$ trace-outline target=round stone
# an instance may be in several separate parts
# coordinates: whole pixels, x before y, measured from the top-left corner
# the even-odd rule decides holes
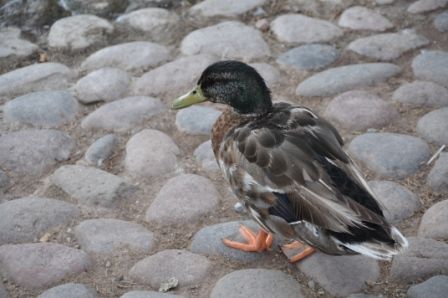
[[[60,297],[69,298],[97,298],[98,296],[95,290],[82,284],[70,283],[60,285],[47,290],[38,296],[37,298],[62,298]]]
[[[113,25],[106,20],[93,15],[76,15],[57,20],[51,27],[48,37],[48,43],[50,47],[74,50],[80,50],[88,47],[94,44],[104,41],[107,35],[112,33],[114,29]]]
[[[159,252],[140,261],[133,266],[129,273],[130,277],[136,282],[149,285],[153,288],[158,289],[162,283],[173,277],[177,279],[180,287],[182,287],[196,284],[200,282],[205,278],[212,267],[211,262],[205,257],[191,253],[185,250],[171,249]]]
[[[398,117],[398,111],[393,105],[387,102],[376,95],[365,91],[348,91],[334,98],[327,107],[324,114],[330,120],[335,122],[343,128],[350,130],[365,130],[369,128],[380,128],[388,124],[394,119]]]
[[[220,169],[217,162],[212,149],[211,142],[210,140],[205,142],[200,145],[195,149],[194,154],[195,158],[200,162],[203,168],[209,171],[219,171]]]
[[[447,32],[448,30],[448,12],[446,12],[439,14],[434,20],[434,25],[437,30],[441,32]]]
[[[176,125],[179,130],[188,134],[202,134],[209,135],[211,131],[213,125],[218,118],[221,114],[221,112],[211,107],[197,106],[192,106],[181,110],[177,112],[176,117]]]
[[[421,283],[411,286],[407,292],[407,298],[423,298],[427,297],[436,298],[444,298],[448,292],[448,276],[444,275],[439,275],[431,278]]]
[[[183,298],[184,296],[175,295],[171,294],[158,292],[152,291],[132,291],[126,293],[119,298]]]
[[[128,172],[129,172],[133,175],[145,178],[162,175],[174,171],[177,167],[177,161],[176,156],[180,153],[179,149],[172,139],[162,132],[150,129],[145,129],[133,136],[127,143],[126,148],[125,166]]]
[[[128,74],[124,71],[120,69],[106,67],[92,72],[79,80],[76,84],[74,88],[75,95],[80,102],[85,104],[89,104],[101,101],[112,101],[123,97],[127,93],[130,86],[131,80]]]
[[[437,108],[445,106],[448,106],[448,89],[444,87],[432,82],[422,81],[415,81],[410,83],[405,83],[402,85],[393,93],[392,98],[395,101],[406,104],[412,105],[418,107],[432,107]]]
[[[269,64],[265,63],[250,63],[252,64],[248,64],[255,69],[262,77],[265,81],[265,82],[268,87],[269,88],[273,88],[277,86],[280,80],[281,75],[277,68]]]
[[[419,135],[420,135],[428,141],[432,142],[440,146],[444,144],[448,144],[448,106],[431,112],[425,115],[418,121],[416,129]]]
[[[339,51],[332,46],[321,44],[311,44],[294,48],[280,55],[276,60],[278,64],[286,66],[291,67],[300,71],[317,70],[325,67],[329,65],[335,61],[339,56]]]
[[[27,124],[40,127],[57,127],[67,123],[74,119],[78,109],[78,103],[68,91],[41,91],[31,93],[18,97],[13,100],[6,103],[4,107],[4,120],[7,122]]]
[[[393,27],[393,24],[386,18],[380,14],[372,10],[365,7],[359,6],[354,6],[345,10],[341,15],[339,21],[339,26],[355,30],[384,31]]]
[[[156,223],[160,225],[181,224],[189,223],[197,221],[215,209],[219,202],[219,195],[212,182],[208,179],[204,177],[192,174],[182,174],[167,181],[158,194],[148,209],[145,218],[148,222]]]
[[[415,77],[421,80],[427,80],[435,82],[444,86],[448,88],[448,52],[442,51],[422,51],[422,53],[415,57],[412,63],[412,67]]]
[[[2,188],[6,188],[9,184],[9,178],[7,174],[3,171],[0,168],[0,191]]]
[[[63,0],[60,5],[66,10],[68,10],[72,15],[84,14],[88,13],[94,15],[108,16],[123,12],[126,9],[127,1],[109,0]]]
[[[210,298],[223,298],[230,297],[234,298],[257,297],[282,297],[298,298],[305,297],[302,292],[301,287],[297,281],[289,275],[286,274],[278,270],[258,269],[246,269],[244,270],[237,270],[226,275],[219,280],[214,287],[210,295]]]
[[[245,1],[237,0],[230,0],[226,1],[216,0],[205,0],[194,5],[190,10],[190,14],[194,15],[198,14],[205,17],[222,16],[233,17],[237,16],[264,4],[268,1],[264,0],[243,0]]]
[[[448,193],[448,153],[442,152],[438,158],[434,166],[429,173],[427,178],[427,182],[433,191],[441,193],[445,192]]]
[[[115,134],[109,134],[102,137],[97,140],[91,145],[89,147],[86,152],[84,157],[87,162],[92,165],[99,167],[101,167],[104,161],[110,158],[114,150],[118,143],[118,140]]]
[[[26,40],[20,38],[21,32],[19,28],[13,27],[5,27],[0,29],[0,59],[6,58],[10,59],[14,57],[19,58],[27,57],[31,55],[38,50],[38,46]]]
[[[389,178],[403,178],[418,171],[421,164],[429,159],[430,155],[429,147],[424,141],[419,138],[407,135],[392,133],[368,133],[355,137],[348,146],[348,150],[353,157],[373,171],[380,177]]]
[[[448,240],[448,200],[444,200],[435,204],[430,208],[426,211],[422,218],[418,232],[418,236],[426,238],[432,238],[436,240]]]
[[[196,30],[190,33],[182,40],[181,47],[181,52],[186,55],[194,55],[202,53],[206,53],[216,55],[222,59],[226,58],[239,59],[248,61],[259,58],[263,58],[270,55],[270,50],[268,45],[264,40],[260,31],[236,21],[226,21],[207,27]]]
[[[441,8],[447,5],[448,1],[446,0],[418,0],[410,5],[407,10],[410,13],[415,14],[427,12]]]
[[[155,98],[142,96],[137,96],[133,97],[129,97],[109,103],[103,105],[83,119],[80,126],[85,129],[89,129],[93,130],[97,129],[101,129],[110,131],[123,132],[132,130],[142,126],[142,124],[156,115],[166,111],[166,108],[160,100]],[[120,118],[120,122],[116,120]]]
[[[289,14],[278,16],[271,24],[271,29],[277,39],[283,42],[294,43],[310,43],[327,42],[335,39],[343,35],[343,31],[335,25],[329,22],[319,19],[310,17],[300,14]]]

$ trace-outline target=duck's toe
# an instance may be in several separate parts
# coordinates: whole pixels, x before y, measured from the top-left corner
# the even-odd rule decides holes
[[[248,252],[261,252],[271,248],[273,241],[273,236],[262,229],[256,234],[250,229],[242,224],[239,229],[241,234],[245,239],[248,243],[244,243],[227,239],[223,239],[224,244],[229,247],[236,249],[242,250]]]
[[[282,246],[281,247],[281,248],[283,252],[287,257],[290,263],[294,263],[299,261],[305,258],[315,252],[315,249],[312,247],[302,243],[298,241],[293,241],[292,243],[286,244]]]

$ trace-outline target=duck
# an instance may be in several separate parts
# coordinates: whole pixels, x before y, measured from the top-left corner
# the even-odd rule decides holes
[[[179,109],[204,102],[223,104],[227,106],[211,128],[211,140],[213,152],[225,179],[250,216],[261,228],[256,232],[243,225],[239,228],[245,242],[223,239],[224,244],[232,248],[250,252],[262,252],[271,248],[274,234],[293,241],[280,247],[291,262],[298,262],[316,251],[331,255],[345,255],[360,254],[380,260],[389,260],[408,246],[408,241],[397,228],[387,221],[384,215],[384,208],[367,183],[361,171],[343,147],[345,142],[332,124],[308,108],[298,105],[282,102],[273,103],[271,93],[264,80],[254,68],[242,62],[231,60],[214,62],[203,71],[193,89],[172,102],[171,109]]]

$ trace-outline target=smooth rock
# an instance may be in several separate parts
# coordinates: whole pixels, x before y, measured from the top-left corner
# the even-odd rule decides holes
[[[9,298],[9,295],[6,289],[5,290],[2,284],[0,287],[0,298]]]
[[[448,240],[448,200],[444,200],[435,204],[428,209],[422,217],[418,232],[418,236],[424,238],[431,238],[437,240]]]
[[[221,114],[221,112],[211,107],[199,106],[192,106],[181,110],[177,112],[176,117],[176,125],[179,130],[188,134],[202,134],[209,135],[211,131],[213,125],[217,119]]]
[[[82,284],[70,283],[60,285],[47,290],[41,294],[36,298],[93,298],[97,298],[98,296],[95,290]]]
[[[265,82],[268,87],[269,88],[273,88],[277,86],[280,80],[281,75],[277,68],[269,64],[265,63],[252,63],[248,65],[252,67],[262,76],[262,77],[265,81]]]
[[[50,177],[50,181],[55,185],[59,187],[65,192],[82,204],[106,207],[113,207],[119,199],[124,198],[127,193],[133,188],[128,184],[122,178],[96,168],[78,165],[66,165],[57,169]]]
[[[95,52],[88,57],[84,61],[81,65],[82,70],[92,71],[93,70],[106,67],[110,67],[119,68],[126,71],[141,71],[158,65],[168,60],[170,56],[170,50],[166,47],[155,43],[140,41],[136,41],[134,42],[124,43],[112,46],[106,47]]]
[[[369,128],[380,128],[388,124],[399,116],[397,109],[391,104],[372,93],[365,91],[348,91],[334,98],[328,105],[324,113],[325,117],[339,125],[339,126],[349,130],[365,130]]]
[[[380,14],[368,8],[360,6],[354,6],[345,10],[341,15],[338,22],[339,26],[355,30],[384,31],[393,27],[393,24],[386,18]]]
[[[31,130],[23,130],[4,134],[0,136],[0,167],[12,176],[39,176],[61,161],[69,160],[75,142],[70,136],[62,132],[55,130]]]
[[[448,274],[448,244],[431,239],[418,238],[414,237],[408,237],[409,247],[400,254],[394,257],[390,272],[390,280],[410,283],[420,279],[424,279],[439,274]]]
[[[300,71],[304,71],[315,70],[323,68],[329,65],[339,58],[339,51],[334,47],[329,45],[319,44],[311,44],[309,45],[305,45],[291,49],[284,53],[279,56],[276,61],[278,64],[286,66],[291,67]]]
[[[179,286],[182,287],[196,284],[200,282],[205,278],[212,267],[212,263],[205,257],[191,253],[185,250],[171,249],[159,252],[140,261],[133,266],[129,273],[131,279],[139,283],[149,285],[153,288],[159,289],[161,282],[166,282],[169,278],[174,277],[179,281]]]
[[[203,53],[215,55],[223,59],[240,59],[244,61],[249,61],[254,59],[263,58],[271,54],[268,44],[263,39],[261,32],[238,21],[226,21],[214,25],[196,30],[190,33],[183,39],[180,47],[183,54],[188,55],[194,55]]]
[[[45,127],[49,128],[53,127],[57,127],[70,122],[74,119],[78,110],[78,104],[69,91],[38,91],[18,97],[6,103],[4,107],[4,121],[14,123],[29,124],[38,127]]]
[[[126,95],[130,87],[131,80],[128,74],[122,69],[105,67],[94,71],[79,80],[74,87],[74,91],[75,95],[80,102],[85,104],[89,104],[101,101],[112,101],[121,98]]]
[[[361,55],[385,61],[393,60],[399,57],[406,52],[410,51],[429,44],[430,42],[426,37],[416,34],[414,30],[406,30],[396,33],[386,33],[359,38],[355,40],[348,45],[348,49],[349,49]]]
[[[172,172],[177,168],[177,161],[176,157],[180,152],[178,147],[170,137],[162,132],[150,129],[145,129],[133,136],[128,142],[126,146],[125,169],[134,176],[139,176],[143,178],[147,178],[161,175]]]
[[[208,179],[199,175],[189,174],[183,174],[168,180],[157,195],[147,211],[145,219],[149,222],[161,225],[192,223],[202,218],[216,208],[219,202],[219,195],[212,182]]]
[[[74,15],[83,14],[89,14],[105,16],[106,17],[115,14],[123,12],[126,8],[128,1],[112,0],[63,0],[60,5],[65,9],[69,11]]]
[[[434,20],[434,27],[440,32],[447,32],[448,30],[448,12],[444,12],[436,16],[436,17]]]
[[[385,5],[394,3],[395,0],[375,0],[375,3],[378,5]],[[356,298],[354,297],[349,297],[352,298]],[[361,298],[360,296],[359,298]],[[367,298],[366,296],[365,298]]]
[[[433,191],[441,193],[444,192],[448,192],[448,152],[442,152],[435,163],[434,167],[431,170],[427,178],[427,182]]]
[[[212,149],[211,142],[212,141],[208,140],[197,147],[193,153],[195,157],[201,164],[201,165],[205,170],[210,171],[219,171],[220,169],[218,165]]]
[[[379,278],[380,270],[377,260],[360,255],[331,256],[318,252],[298,263],[297,266],[304,274],[315,281],[333,296],[346,296],[350,294],[358,292],[366,287],[366,283],[370,282],[374,282]]]
[[[142,96],[136,96],[134,97],[129,97],[103,105],[83,119],[80,126],[85,129],[101,129],[110,131],[123,132],[132,130],[137,128],[152,117],[163,112],[167,109],[160,100],[155,98]]]
[[[448,106],[448,89],[435,83],[426,81],[414,81],[414,82],[402,84],[393,94],[392,97],[393,100],[402,103],[407,104],[418,107],[430,107],[437,108],[445,106]]]
[[[448,276],[444,275],[440,275],[432,277],[424,282],[411,286],[407,292],[407,298],[424,298],[428,297],[435,298],[445,298],[448,292]]]
[[[68,87],[74,75],[72,71],[67,66],[57,63],[42,63],[40,64],[35,64],[17,69],[7,73],[0,75],[0,96],[10,96],[19,95],[34,91],[64,89]]]
[[[243,0],[245,1],[237,0],[230,0],[226,1],[216,0],[207,0],[200,2],[190,8],[189,12],[193,15],[199,14],[199,15],[207,17],[220,16],[234,17],[241,14],[253,9],[258,6],[264,5],[268,1],[264,0]]]
[[[20,58],[27,57],[37,51],[38,46],[26,40],[20,38],[21,32],[19,28],[13,27],[5,27],[0,29],[0,59],[16,57]]]
[[[154,244],[153,234],[141,225],[131,222],[115,219],[92,219],[83,221],[74,229],[75,235],[82,249],[88,252],[97,253],[109,253],[121,251],[148,252],[151,250]]]
[[[428,141],[436,144],[439,146],[446,144],[448,145],[448,106],[440,109],[430,112],[419,119],[416,129],[418,134]]]
[[[427,12],[441,8],[447,5],[448,4],[448,0],[418,0],[410,5],[407,10],[409,13],[416,14]]]
[[[382,295],[377,295],[369,294],[360,293],[356,294],[352,294],[346,297],[349,298],[384,298],[384,296]]]
[[[53,20],[62,17],[62,9],[59,9],[58,3],[56,2],[45,0],[35,0],[31,1],[21,0],[5,0],[0,2],[0,14],[1,18],[0,23],[1,26],[17,26],[27,31],[33,31],[44,26],[49,24]]]
[[[39,240],[43,233],[52,228],[69,223],[72,219],[80,214],[79,209],[74,205],[61,201],[45,198],[28,197],[24,198],[16,199],[0,204],[0,245],[6,244],[30,242]]]
[[[87,270],[91,265],[91,261],[85,252],[59,244],[53,243],[33,243],[31,244],[26,244],[6,245],[0,246],[0,255],[1,271],[14,281],[18,285],[30,289],[44,288],[57,283],[65,278],[79,274]]]
[[[108,134],[98,139],[91,145],[89,147],[86,152],[84,157],[87,162],[92,165],[99,167],[101,167],[104,161],[110,158],[114,150],[118,143],[117,135],[112,134]]]
[[[405,187],[397,183],[389,181],[369,181],[369,185],[374,193],[376,194],[376,198],[385,206],[384,213],[385,218],[391,223],[395,224],[411,216],[422,207],[418,196]]]
[[[182,57],[153,69],[146,73],[135,82],[133,94],[140,95],[158,96],[170,101],[174,98],[183,94],[195,86],[201,74],[206,67],[218,60],[216,57],[208,54],[201,54],[187,57]]]
[[[301,287],[297,281],[289,275],[279,270],[257,269],[244,269],[234,271],[219,279],[212,290],[209,298],[225,298],[230,297],[234,298],[257,297],[267,297],[298,298],[305,297],[301,290]]]
[[[132,292],[128,292],[121,296],[120,298],[181,298],[185,296],[174,295],[172,294],[158,292],[152,291],[130,291]]]
[[[310,17],[300,14],[285,14],[277,17],[271,24],[271,29],[277,39],[283,42],[294,43],[310,43],[327,42],[335,39],[343,35],[343,31],[335,25],[329,22],[319,19]]]
[[[7,174],[3,171],[0,168],[0,191],[2,188],[6,188],[9,184],[9,178]]]
[[[377,176],[387,178],[403,178],[414,173],[419,170],[420,165],[428,160],[430,156],[429,146],[425,142],[419,138],[407,135],[392,133],[368,133],[355,137],[348,146],[348,150],[354,158],[374,172]]]
[[[365,64],[359,64],[347,65],[329,69],[316,74],[301,82],[296,89],[296,94],[304,96],[329,96],[354,89],[372,85],[384,81],[402,71],[397,65],[386,63],[367,63]],[[325,89],[321,87],[325,85]]]
[[[80,50],[101,42],[105,41],[107,35],[111,34],[114,29],[113,25],[106,20],[93,15],[76,15],[57,20],[51,27],[48,37],[48,43],[50,47],[59,48],[70,50]]]
[[[422,53],[415,57],[412,63],[412,67],[415,77],[421,80],[427,80],[435,82],[444,86],[448,88],[448,52],[442,51],[422,51]]]

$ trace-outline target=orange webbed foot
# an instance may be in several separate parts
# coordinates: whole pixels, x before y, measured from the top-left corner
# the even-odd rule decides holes
[[[248,243],[243,243],[227,239],[223,239],[224,244],[229,247],[237,249],[248,252],[261,252],[271,248],[273,242],[273,238],[271,234],[267,233],[264,229],[260,229],[257,235],[252,230],[245,226],[241,225],[239,230],[241,234],[245,239]]]
[[[294,242],[287,244],[283,245],[281,248],[283,252],[287,257],[290,263],[294,263],[299,261],[305,258],[315,252],[315,249],[298,241],[294,241]]]

